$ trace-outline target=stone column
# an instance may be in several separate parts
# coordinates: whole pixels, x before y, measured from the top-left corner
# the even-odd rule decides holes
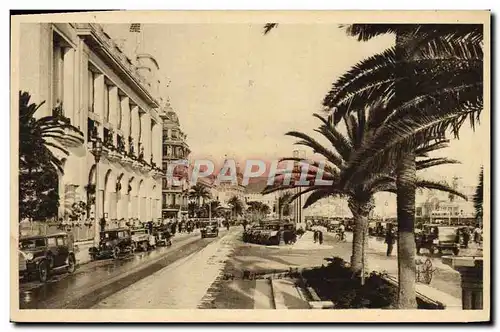
[[[94,111],[101,119],[101,121],[104,121],[105,114],[104,105],[104,95],[107,91],[104,80],[104,75],[98,73],[94,81]],[[103,139],[103,127],[102,125],[98,127],[98,132],[100,138]]]
[[[134,150],[137,157],[139,152],[138,150],[139,134],[139,125],[140,127],[139,118],[139,110],[138,106],[133,106],[131,112],[131,119],[130,117],[131,125],[131,132],[130,136],[133,138],[134,144]]]
[[[144,160],[148,162],[149,163],[151,156],[151,149],[150,145],[151,141],[150,136],[151,138],[151,119],[149,113],[145,112],[147,113],[142,114],[141,119],[141,141],[142,145],[144,148]]]
[[[443,263],[450,266],[459,272],[461,276],[462,300],[462,309],[467,310],[479,310],[483,309],[483,257],[465,256],[443,256],[442,259]]]
[[[119,105],[118,88],[115,86],[110,86],[109,89],[109,123],[113,125],[115,127],[113,128],[118,128],[118,108],[120,104]]]
[[[478,310],[483,309],[483,271],[482,260],[481,263],[474,267],[458,267],[457,270],[461,276],[462,298],[462,305],[463,309],[471,309]]]
[[[66,48],[62,51],[64,52],[63,57],[63,85],[64,83],[63,92],[63,108],[65,115],[71,120],[71,124],[75,126],[79,126],[79,122],[74,113],[75,113],[74,97],[75,91],[75,53],[74,49],[70,48]]]
[[[130,102],[129,98],[125,96],[121,100],[121,129],[124,135],[125,143],[128,143],[128,138],[130,134],[129,130],[130,128],[130,117],[131,113],[130,106]],[[126,149],[128,152],[128,144],[126,144]]]

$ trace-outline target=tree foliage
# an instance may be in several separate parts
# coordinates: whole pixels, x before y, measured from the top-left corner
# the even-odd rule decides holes
[[[57,106],[53,111],[52,115],[39,118],[34,117],[36,113],[45,102],[38,104],[30,103],[30,93],[19,91],[19,216],[20,220],[28,218],[39,221],[44,221],[56,217],[59,206],[58,180],[59,174],[63,174],[63,162],[54,153],[55,149],[64,155],[70,154],[60,142],[67,141],[79,144],[84,142],[80,131],[70,124],[68,119],[62,116],[62,105]]]

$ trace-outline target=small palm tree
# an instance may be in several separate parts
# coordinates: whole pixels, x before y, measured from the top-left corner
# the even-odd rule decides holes
[[[201,207],[202,203],[206,200],[211,198],[211,194],[208,188],[205,186],[201,184],[197,184],[192,187],[191,188],[189,194],[189,198],[194,199],[196,202],[199,208]]]
[[[478,186],[477,186],[473,197],[473,201],[475,210],[475,217],[479,224],[482,224],[483,216],[483,203],[484,195],[483,178],[484,176],[483,171],[483,167],[481,167],[479,178]]]
[[[232,196],[229,200],[228,203],[231,207],[231,210],[234,217],[238,216],[242,214],[244,209],[243,203],[240,199],[240,198],[236,196]]]

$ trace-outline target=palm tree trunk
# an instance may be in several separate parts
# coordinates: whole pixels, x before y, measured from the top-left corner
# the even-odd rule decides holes
[[[369,202],[363,203],[352,200],[349,200],[349,206],[353,216],[354,224],[352,248],[351,263],[351,270],[357,274],[361,273],[364,265],[366,268],[366,250],[368,246],[368,225],[369,221],[368,219],[371,208]]]
[[[416,298],[415,282],[416,272],[415,260],[416,250],[414,234],[415,196],[416,187],[415,183],[416,179],[416,165],[414,153],[408,153],[401,160],[397,170],[397,177],[396,181],[397,189],[397,206],[398,228],[398,241],[397,245],[398,257],[398,275],[399,283],[397,308],[401,309],[413,309],[417,307]]]

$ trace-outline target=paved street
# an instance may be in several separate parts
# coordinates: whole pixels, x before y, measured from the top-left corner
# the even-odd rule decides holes
[[[350,257],[352,233],[347,233],[347,242],[336,241],[332,233],[325,233],[323,245],[313,243],[312,233],[308,232],[293,245],[281,246],[264,246],[245,243],[241,240],[242,228],[234,227],[228,232],[222,229],[219,238],[201,239],[198,233],[177,237],[172,247],[159,249],[146,253],[137,253],[125,259],[116,261],[108,260],[89,263],[80,267],[74,275],[65,275],[55,276],[46,286],[35,282],[21,284],[20,298],[21,308],[111,308],[115,309],[166,308],[188,309],[201,308],[236,309],[273,308],[272,291],[270,284],[265,280],[242,278],[244,273],[273,273],[287,270],[291,267],[296,268],[303,268],[321,265],[326,263],[325,259],[338,256],[348,261]],[[448,266],[442,264],[440,258],[431,258],[436,270],[430,286],[457,298],[461,298],[460,275]],[[387,271],[391,275],[397,276],[397,256],[387,257],[385,253],[385,246],[380,239],[370,238],[368,252],[368,270]],[[301,308],[302,304],[291,296],[285,296],[284,301],[290,308]]]
[[[20,308],[24,309],[47,308],[88,308],[117,291],[144,278],[149,275],[200,250],[215,240],[213,239],[201,239],[198,231],[191,234],[181,234],[174,237],[172,247],[160,247],[155,250],[147,252],[139,252],[119,260],[108,259],[89,263],[79,267],[73,275],[63,274],[53,276],[49,282],[43,285],[38,282],[21,282],[19,296]],[[221,230],[221,235],[225,234],[225,230]]]

